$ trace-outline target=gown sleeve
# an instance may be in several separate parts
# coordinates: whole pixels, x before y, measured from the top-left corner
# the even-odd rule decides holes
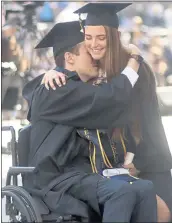
[[[169,171],[172,167],[172,159],[162,122],[159,107],[156,91],[156,87],[154,75],[151,69],[148,67],[148,71],[151,72],[151,77],[150,81],[152,82],[150,90],[153,93],[149,94],[149,88],[145,93],[148,95],[142,99],[141,108],[141,113],[142,139],[140,143],[136,148],[136,154],[133,162],[137,169],[143,172],[158,172]]]
[[[69,79],[66,85],[62,87],[58,87],[54,90],[50,89],[49,91],[42,85],[35,90],[32,102],[31,111],[31,121],[36,121],[41,119],[51,121],[59,124],[77,127],[93,129],[98,128],[107,128],[115,125],[115,120],[119,120],[122,115],[126,112],[131,97],[132,87],[131,83],[125,75],[122,74],[117,77],[114,77],[110,83],[105,83],[99,86],[94,86],[91,84]]]
[[[130,152],[134,154],[136,153],[136,144],[134,139],[128,126],[127,125],[125,132],[125,143],[127,152]]]

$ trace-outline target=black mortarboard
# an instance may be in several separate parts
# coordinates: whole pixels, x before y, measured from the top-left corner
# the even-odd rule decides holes
[[[53,47],[53,51],[54,57],[58,56],[59,54],[63,52],[69,48],[74,46],[83,41],[84,41],[84,35],[81,31],[81,27],[79,22],[77,21],[71,21],[73,22],[69,22],[57,23],[48,33],[40,42],[35,48],[36,49],[40,48]]]
[[[116,13],[117,13],[127,7],[133,3],[88,3],[88,4],[75,11],[74,13],[78,13],[79,15],[82,13],[88,13],[85,23],[86,27],[88,25],[95,26],[102,25],[117,28],[119,27],[119,22],[118,17]]]

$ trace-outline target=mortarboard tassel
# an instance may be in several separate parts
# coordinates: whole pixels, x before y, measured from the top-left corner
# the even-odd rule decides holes
[[[85,35],[85,32],[82,19],[81,18],[81,14],[79,12],[79,20],[80,26],[84,33]]]

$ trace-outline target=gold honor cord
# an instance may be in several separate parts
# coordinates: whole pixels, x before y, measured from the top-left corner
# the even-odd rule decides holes
[[[89,142],[89,151],[90,155],[89,156],[92,169],[93,173],[96,173],[95,165],[94,165],[91,153],[91,142]]]
[[[90,155],[89,156],[92,169],[93,173],[98,173],[96,166],[96,149],[94,145],[94,148],[93,155],[92,157],[91,147],[92,143],[93,142],[89,141],[89,151]],[[87,139],[89,140],[89,137],[88,130],[85,129],[84,132]]]
[[[127,152],[126,147],[124,141],[124,140],[121,134],[120,133],[120,137],[123,148],[124,152],[124,157],[125,157]]]
[[[100,147],[100,148],[102,155],[103,160],[106,166],[110,168],[113,168],[106,154],[102,145],[100,137],[99,130],[97,130],[97,134]]]
[[[90,155],[89,156],[92,169],[93,173],[98,173],[96,166],[96,149],[95,145],[91,142],[89,142],[89,151]],[[95,130],[97,131],[97,135],[99,143],[102,156],[104,163],[108,168],[113,168],[113,167],[110,162],[103,147],[101,142],[99,130]],[[121,141],[124,151],[124,155],[126,155],[126,147],[122,136],[120,133],[120,137]],[[87,139],[89,139],[88,129],[87,131],[85,128],[84,132]],[[91,145],[93,145],[93,156],[92,154],[92,150]],[[112,149],[113,153],[115,152]],[[113,155],[115,155],[114,153]]]
[[[96,148],[94,144],[93,158],[93,161],[95,172],[98,173],[96,166]]]
[[[89,142],[89,151],[90,155],[89,156],[92,169],[93,173],[98,173],[96,166],[96,148],[94,144],[90,141]],[[107,167],[112,168],[113,168],[103,148],[100,137],[99,132],[97,129],[97,134],[100,147],[103,159],[104,162]],[[120,137],[122,145],[124,150],[124,154],[126,155],[126,147],[122,136],[120,133]],[[87,131],[85,128],[84,132],[87,139],[89,139],[88,129]],[[91,146],[92,144],[94,149],[93,152],[93,156],[91,153]],[[129,176],[130,176],[135,179],[140,179],[138,178],[133,176],[129,174]],[[133,184],[132,180],[131,182],[128,183]],[[106,177],[109,178],[111,177]]]

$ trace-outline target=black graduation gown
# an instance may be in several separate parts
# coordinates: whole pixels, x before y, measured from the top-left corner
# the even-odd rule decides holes
[[[72,214],[85,215],[78,206],[78,210],[73,203],[75,199],[71,197],[71,203],[68,202],[69,197],[66,191],[74,184],[78,183],[86,175],[92,172],[88,155],[83,154],[88,151],[88,142],[81,138],[76,131],[76,127],[102,128],[108,128],[108,126],[115,126],[115,120],[119,120],[127,110],[131,95],[132,87],[127,77],[123,75],[113,79],[111,83],[99,86],[95,86],[81,82],[76,73],[63,71],[68,74],[68,81],[66,85],[61,88],[57,87],[56,91],[51,89],[48,91],[43,85],[39,86],[41,77],[36,78],[24,88],[23,95],[27,100],[30,107],[29,111],[28,118],[32,125],[30,140],[30,144],[29,165],[36,167],[34,175],[29,177],[27,181],[28,187],[34,193],[41,196],[47,203],[52,210],[61,211],[59,203],[67,203],[65,212]],[[99,212],[99,208],[96,193],[96,185],[101,176],[96,174],[91,174],[90,180],[90,184],[94,185],[90,193],[90,200],[95,211]],[[56,188],[55,194],[56,202],[52,201],[51,197],[53,192],[53,188]]]
[[[135,102],[140,104],[141,119],[141,123],[142,139],[139,145],[136,147],[134,160],[133,162],[137,168],[142,172],[159,172],[170,171],[172,168],[172,158],[166,137],[163,126],[160,113],[158,101],[156,92],[155,77],[150,69],[147,64],[147,68],[152,74],[149,80],[150,86],[154,89],[149,89],[149,86],[143,90],[147,95],[143,98],[139,98],[139,101]],[[142,76],[146,75],[141,65],[139,70],[140,82],[142,77]],[[137,86],[137,82],[133,91],[133,97],[135,97]],[[152,97],[149,96],[153,94]],[[150,93],[151,90],[151,94]]]

